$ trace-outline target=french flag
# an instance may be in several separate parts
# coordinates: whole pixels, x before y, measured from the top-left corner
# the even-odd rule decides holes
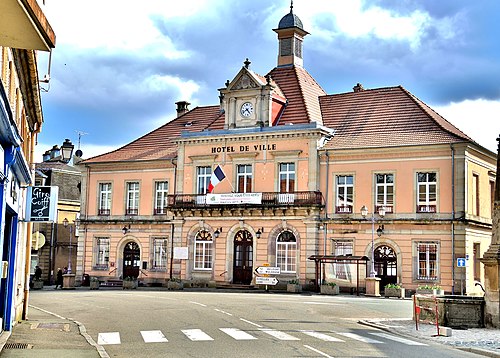
[[[220,183],[225,177],[225,175],[223,171],[218,164],[211,176],[207,192],[210,193],[213,191],[214,187]]]

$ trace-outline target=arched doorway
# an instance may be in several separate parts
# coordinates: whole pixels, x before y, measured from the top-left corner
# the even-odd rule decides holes
[[[234,240],[234,252],[233,275],[233,283],[240,284],[250,284],[252,280],[253,262],[253,238],[250,232],[246,230],[241,230],[236,233]]]
[[[390,283],[397,283],[397,257],[395,252],[390,246],[382,245],[375,248],[374,255],[374,265],[377,278],[378,276],[381,280],[379,285],[382,291],[386,285]]]
[[[123,255],[123,278],[130,277],[137,278],[139,274],[140,264],[140,249],[138,244],[132,241],[126,244],[124,248]]]

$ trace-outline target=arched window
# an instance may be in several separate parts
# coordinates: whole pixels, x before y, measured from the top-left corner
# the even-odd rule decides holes
[[[197,233],[195,238],[194,257],[194,268],[204,270],[212,270],[213,252],[213,245],[212,235],[208,231],[202,230]]]
[[[278,235],[276,243],[276,258],[277,266],[281,268],[281,272],[296,272],[296,254],[297,248],[296,239],[292,232],[288,231],[284,231]]]

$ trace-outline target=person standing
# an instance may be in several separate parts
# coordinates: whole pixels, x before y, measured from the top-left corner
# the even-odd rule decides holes
[[[42,269],[38,266],[36,266],[34,275],[34,279],[37,281],[39,281],[41,279],[42,273]]]
[[[62,290],[63,284],[63,273],[61,269],[62,268],[58,268],[58,269],[56,277],[56,284],[55,289],[59,288],[57,287],[59,286]]]

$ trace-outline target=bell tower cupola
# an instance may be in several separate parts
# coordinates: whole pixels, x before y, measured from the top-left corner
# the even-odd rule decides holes
[[[303,55],[302,48],[303,38],[310,33],[303,29],[303,25],[298,16],[293,13],[293,0],[292,0],[289,13],[283,17],[280,21],[277,29],[273,29],[278,35],[279,44],[278,57],[278,67],[283,66],[290,66],[294,65],[299,66],[303,66]]]

